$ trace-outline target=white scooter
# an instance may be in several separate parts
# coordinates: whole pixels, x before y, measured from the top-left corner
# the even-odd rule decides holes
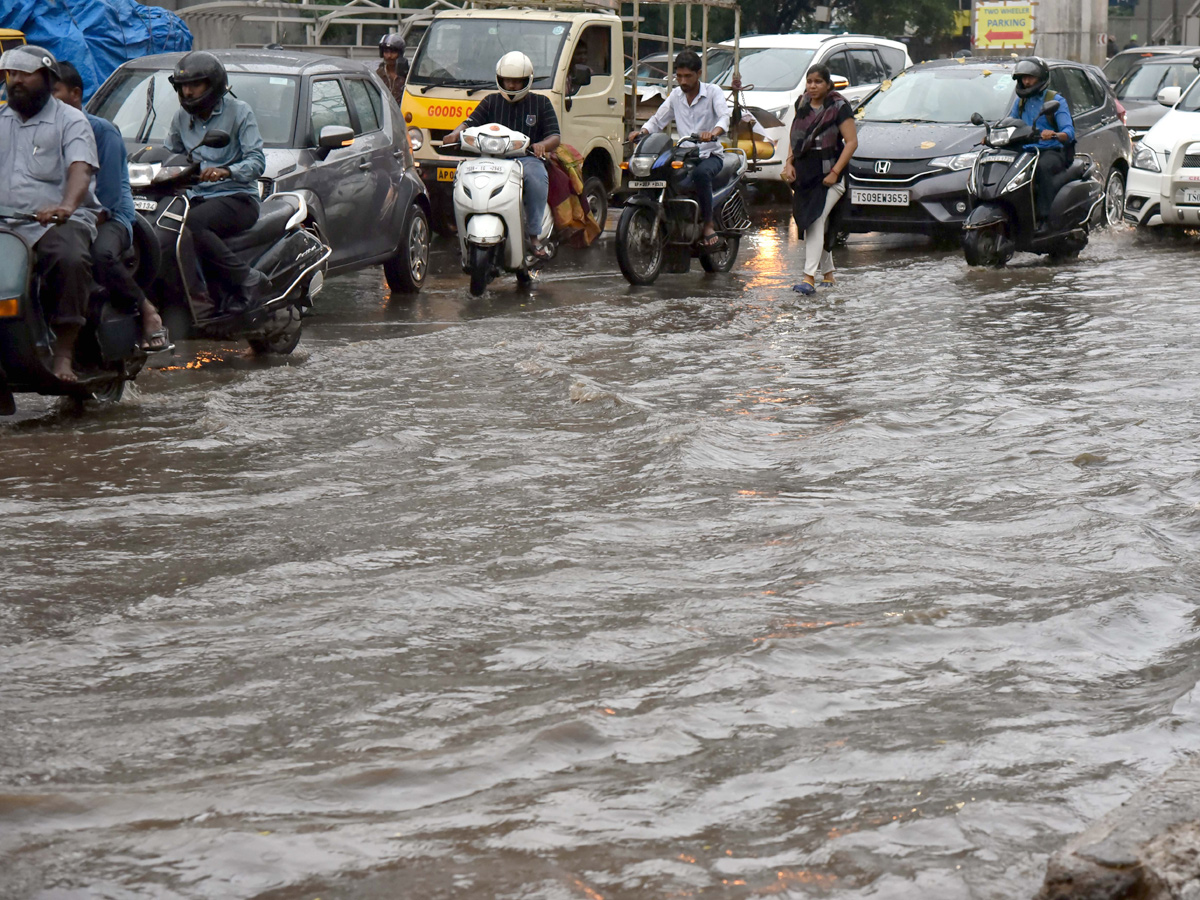
[[[478,297],[501,269],[515,273],[519,284],[528,285],[535,269],[547,261],[534,256],[526,247],[523,196],[523,168],[519,158],[527,155],[531,142],[527,136],[496,123],[464,129],[461,136],[461,150],[480,155],[480,159],[466,160],[458,166],[454,180],[453,201],[463,269],[470,275],[470,293]],[[539,237],[551,259],[556,249],[550,239],[553,232],[553,216],[547,203],[543,211]]]

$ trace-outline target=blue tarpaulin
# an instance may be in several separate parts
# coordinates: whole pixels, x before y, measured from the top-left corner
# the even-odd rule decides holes
[[[191,50],[192,36],[185,23],[175,14],[162,8],[145,6],[133,0],[0,0],[0,27],[19,29],[25,33],[28,43],[47,47],[57,58],[71,61],[80,71],[85,87],[85,99],[91,95],[115,69],[127,60],[156,53]]]

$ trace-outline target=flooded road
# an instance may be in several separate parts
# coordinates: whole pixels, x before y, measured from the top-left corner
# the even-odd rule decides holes
[[[537,898],[1015,898],[1033,894],[1050,851],[1200,743],[1200,512],[1200,312],[1194,243],[1138,246],[1127,232],[1098,235],[1078,263],[1052,267],[1024,255],[1003,271],[968,270],[958,254],[871,236],[838,253],[842,286],[807,299],[791,292],[803,250],[780,211],[768,211],[730,276],[664,275],[654,288],[630,289],[617,272],[610,242],[555,267],[531,295],[504,278],[476,302],[443,246],[421,298],[389,300],[378,269],[330,281],[293,360],[263,366],[232,345],[184,345],[172,368],[146,372],[122,403],[77,415],[45,399],[21,397],[22,414],[0,425],[0,533],[5,558],[0,632],[0,898]]]

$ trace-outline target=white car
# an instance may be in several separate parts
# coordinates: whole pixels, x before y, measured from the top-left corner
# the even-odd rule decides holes
[[[747,174],[748,179],[779,183],[780,170],[788,152],[788,136],[794,116],[795,102],[805,92],[807,71],[815,64],[829,67],[836,89],[853,104],[865,97],[882,82],[895,76],[912,64],[905,44],[875,36],[846,34],[788,34],[784,35],[759,35],[741,38],[739,68],[745,105],[768,111],[782,121],[783,125],[766,129],[766,134],[777,143],[771,158],[757,161],[762,168]],[[732,64],[722,72],[713,74],[712,81],[726,88],[730,87],[734,74]],[[733,41],[721,45],[733,48]]]
[[[1197,78],[1169,112],[1148,131],[1137,146],[1126,190],[1125,221],[1141,227],[1164,226],[1200,227],[1200,78]]]

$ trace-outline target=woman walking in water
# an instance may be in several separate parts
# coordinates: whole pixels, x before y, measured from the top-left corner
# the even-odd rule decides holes
[[[782,169],[781,177],[794,186],[793,211],[798,230],[804,236],[805,246],[804,279],[792,289],[806,295],[815,293],[815,282],[818,271],[823,273],[823,286],[834,285],[834,267],[831,250],[835,234],[827,228],[829,216],[845,191],[843,176],[858,143],[853,112],[849,104],[833,87],[830,71],[826,66],[817,65],[808,70],[806,82],[807,90],[797,101],[790,137],[791,151]]]

